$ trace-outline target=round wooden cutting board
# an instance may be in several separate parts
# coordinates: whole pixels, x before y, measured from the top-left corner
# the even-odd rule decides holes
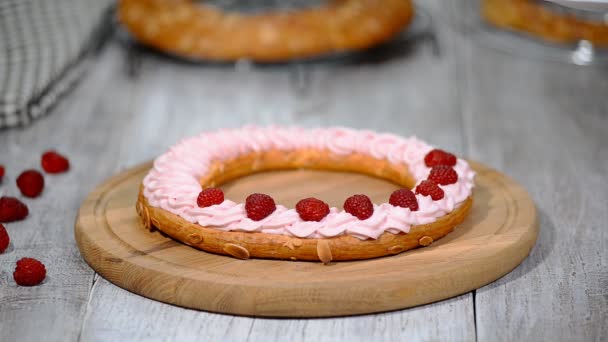
[[[523,188],[499,172],[473,162],[477,174],[473,208],[470,216],[455,231],[428,247],[378,259],[333,263],[327,266],[315,262],[264,260],[259,259],[241,260],[200,251],[170,239],[157,231],[151,232],[144,229],[136,213],[135,204],[141,180],[152,166],[148,163],[128,170],[114,177],[91,193],[81,207],[75,230],[76,241],[85,260],[102,276],[120,287],[149,298],[181,306],[216,312],[256,316],[311,317],[350,315],[394,310],[437,301],[471,291],[495,280],[509,272],[524,260],[537,239],[538,225],[534,204]],[[262,173],[237,180],[224,186],[227,198],[242,201],[250,192],[264,192],[272,195],[277,202],[291,207],[302,197],[316,196],[339,208],[345,198],[354,193],[366,193],[377,203],[384,202],[396,186],[385,181],[358,174],[299,170]]]

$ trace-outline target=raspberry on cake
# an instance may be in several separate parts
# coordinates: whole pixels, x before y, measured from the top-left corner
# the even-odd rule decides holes
[[[435,201],[442,199],[444,196],[444,192],[434,181],[430,180],[423,180],[416,188],[416,194],[420,194],[424,196],[429,196]]]
[[[271,214],[276,210],[276,206],[273,198],[265,194],[255,193],[248,196],[245,203],[245,209],[247,213],[247,217],[255,221],[259,221],[267,217]]]
[[[224,194],[222,190],[218,188],[208,188],[203,190],[202,190],[198,196],[197,201],[198,206],[202,208],[220,204],[224,201]]]
[[[374,209],[373,204],[368,196],[362,194],[358,194],[347,198],[343,206],[345,211],[356,217],[360,220],[365,220],[372,216]]]
[[[440,165],[455,166],[457,161],[456,157],[452,154],[439,149],[433,149],[425,155],[424,159],[426,166],[431,167]]]
[[[458,175],[455,170],[451,167],[446,165],[437,165],[432,168],[429,175],[427,179],[441,185],[447,185],[456,183],[458,179]]]
[[[418,203],[414,193],[409,189],[398,189],[392,193],[389,199],[389,203],[394,206],[399,207],[408,208],[412,211],[418,211]]]
[[[300,217],[305,221],[314,221],[319,222],[330,213],[330,209],[327,203],[315,198],[308,198],[301,200],[297,203],[295,208]]]
[[[146,227],[152,225],[175,239],[202,250],[241,258],[250,257],[279,259],[335,261],[365,259],[394,254],[428,244],[419,241],[436,241],[447,234],[466,218],[471,208],[475,174],[467,162],[448,152],[434,148],[418,139],[343,128],[324,128],[312,129],[273,127],[266,128],[246,127],[207,133],[184,140],[156,159],[153,167],[143,181],[138,200],[138,211]],[[258,193],[250,194],[243,204],[224,197],[219,187],[226,181],[255,172],[301,168],[322,169],[361,173],[386,179],[403,187],[389,195],[386,203],[373,203],[366,194],[353,195],[345,200],[342,209],[329,206],[321,200],[304,196],[293,208],[288,208],[267,195]]]

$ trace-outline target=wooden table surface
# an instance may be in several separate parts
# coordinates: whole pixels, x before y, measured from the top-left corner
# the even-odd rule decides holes
[[[332,63],[267,67],[193,65],[146,54],[129,59],[122,45],[111,42],[91,64],[89,73],[76,89],[57,106],[52,114],[28,128],[0,132],[0,160],[9,170],[0,193],[17,195],[14,179],[22,169],[38,166],[41,151],[54,147],[70,156],[73,167],[69,174],[47,177],[47,186],[42,198],[26,201],[32,211],[28,220],[8,225],[13,245],[0,258],[0,341],[146,340],[351,341],[393,340],[516,341],[608,341],[608,70],[540,61],[515,56],[481,46],[459,22],[460,7],[437,0],[424,3],[435,14],[440,55],[434,55],[431,45],[420,41],[391,58]],[[499,169],[525,185],[536,202],[540,216],[540,237],[529,258],[508,275],[489,285],[456,298],[411,309],[380,314],[328,319],[258,319],[194,311],[160,303],[129,293],[99,277],[81,258],[73,237],[73,223],[82,199],[101,181],[126,168],[155,157],[179,139],[207,130],[246,124],[340,125],[419,136],[440,146]],[[37,257],[47,265],[48,277],[43,285],[31,288],[16,286],[12,278],[13,262],[24,256]]]

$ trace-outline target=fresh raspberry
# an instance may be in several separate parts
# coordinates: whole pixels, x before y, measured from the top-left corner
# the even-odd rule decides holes
[[[222,190],[218,188],[208,188],[203,190],[202,190],[198,196],[197,201],[198,206],[202,208],[220,204],[224,201],[224,194]]]
[[[426,178],[433,181],[437,184],[443,185],[447,185],[456,183],[458,179],[458,175],[455,170],[451,167],[446,165],[438,165],[431,168],[430,175]]]
[[[32,258],[23,258],[17,261],[15,270],[13,274],[13,278],[18,285],[25,286],[34,286],[39,284],[45,279],[46,275],[46,270],[44,264],[37,260]]]
[[[416,188],[416,194],[421,194],[424,196],[428,196],[430,195],[433,200],[441,200],[444,196],[444,192],[436,183],[431,180],[423,180]]]
[[[245,207],[247,215],[249,218],[255,221],[259,221],[265,218],[271,214],[276,210],[275,200],[270,196],[265,194],[255,193],[250,195],[246,198]]]
[[[2,165],[0,165],[0,183],[2,183],[2,180],[5,174],[5,167]]]
[[[328,204],[318,199],[314,198],[306,198],[299,201],[296,205],[296,210],[301,218],[305,221],[320,221],[329,214],[330,210]]]
[[[9,197],[5,196],[0,198],[0,222],[9,222],[21,220],[28,216],[29,212],[28,207],[23,203],[19,200],[13,197]]]
[[[361,220],[364,220],[372,216],[374,209],[373,204],[368,196],[361,194],[357,194],[359,195],[354,195],[346,199],[343,206],[344,210],[354,216]]]
[[[70,167],[69,160],[62,155],[55,151],[51,150],[44,153],[41,158],[41,165],[45,172],[52,174],[66,172]]]
[[[34,198],[39,196],[42,191],[44,187],[44,179],[41,173],[36,170],[26,170],[18,177],[16,181],[18,187],[23,195],[27,197]]]
[[[414,193],[410,189],[402,188],[404,189],[399,189],[393,192],[390,197],[389,202],[392,205],[398,207],[408,208],[412,211],[417,211],[419,208],[417,200]]]
[[[453,154],[447,152],[440,149],[434,149],[427,154],[424,159],[426,166],[431,167],[439,165],[443,165],[452,166],[456,165],[457,159]]]
[[[1,254],[5,251],[8,246],[10,242],[10,239],[8,234],[5,228],[1,223],[0,225],[0,254]]]

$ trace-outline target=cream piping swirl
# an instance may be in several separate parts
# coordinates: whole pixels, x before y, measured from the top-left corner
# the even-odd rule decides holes
[[[181,141],[155,160],[153,168],[143,180],[143,195],[151,206],[161,208],[179,216],[190,222],[224,231],[258,232],[287,235],[302,238],[325,238],[343,235],[350,235],[360,239],[376,239],[385,232],[395,233],[408,233],[412,225],[427,224],[452,211],[466,200],[472,193],[475,173],[466,161],[458,159],[454,168],[458,175],[457,183],[440,187],[446,192],[444,198],[434,202],[429,196],[416,195],[420,210],[413,212],[406,208],[395,207],[387,203],[374,206],[374,214],[366,220],[360,220],[345,211],[332,207],[329,215],[319,222],[307,222],[302,220],[295,210],[278,205],[276,211],[261,221],[253,221],[247,217],[243,203],[226,200],[221,204],[205,208],[198,208],[196,199],[201,189],[199,179],[209,173],[211,162],[228,160],[244,154],[274,149],[289,150],[308,148],[326,150],[338,155],[361,153],[391,162],[407,164],[417,184],[428,177],[430,170],[424,163],[424,157],[433,147],[415,137],[404,138],[391,134],[381,134],[366,130],[356,130],[345,128],[320,128],[309,130],[296,127],[271,127],[263,128],[250,126],[238,129],[226,129],[215,132],[209,132]]]

